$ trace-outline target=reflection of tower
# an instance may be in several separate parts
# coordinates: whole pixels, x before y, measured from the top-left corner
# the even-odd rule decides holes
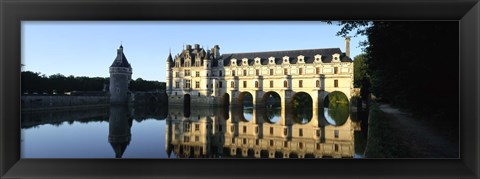
[[[132,71],[131,65],[128,62],[123,52],[123,46],[121,45],[117,51],[117,56],[112,64],[109,69],[110,75],[110,84],[109,88],[110,94],[110,104],[125,104],[128,102],[129,96],[128,86],[131,79]]]
[[[166,123],[167,127],[166,134],[167,139],[166,140],[166,145],[165,149],[168,157],[169,159],[173,150],[172,139],[173,132],[174,132],[172,128],[172,120],[170,115],[168,118],[167,116]]]
[[[115,152],[115,158],[121,158],[124,152],[129,144],[131,140],[131,131],[132,119],[130,115],[129,110],[127,106],[110,106],[109,131],[109,135],[108,140]]]

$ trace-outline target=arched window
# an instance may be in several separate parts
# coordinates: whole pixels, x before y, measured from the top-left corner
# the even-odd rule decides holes
[[[320,87],[320,81],[318,80],[316,80],[316,87]]]
[[[255,87],[258,88],[259,86],[259,85],[258,81],[255,81]]]
[[[231,88],[235,88],[235,82],[233,81],[231,81]]]
[[[287,88],[288,87],[288,83],[285,79],[284,83],[284,87]]]

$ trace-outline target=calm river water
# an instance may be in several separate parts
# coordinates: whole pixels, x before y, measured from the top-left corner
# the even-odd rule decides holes
[[[22,112],[21,158],[28,158],[362,158],[365,150],[366,140],[366,122],[357,118],[356,114],[347,109],[337,108],[283,110],[278,108],[264,108],[260,109],[246,108],[231,109],[211,108],[198,108],[186,109],[176,106],[163,107],[141,106],[134,107],[114,106],[103,108],[90,108],[79,110],[28,112]]]

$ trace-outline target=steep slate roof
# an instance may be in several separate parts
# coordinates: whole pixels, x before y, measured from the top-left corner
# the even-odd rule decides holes
[[[237,59],[237,64],[242,65],[242,58],[248,58],[248,64],[253,66],[254,62],[254,58],[258,57],[261,58],[260,63],[267,66],[269,57],[275,57],[275,64],[282,64],[284,55],[289,57],[290,64],[297,64],[297,56],[302,55],[304,56],[305,63],[313,63],[314,59],[314,56],[318,54],[322,56],[322,61],[325,63],[330,63],[332,60],[332,55],[336,53],[340,54],[340,62],[352,62],[351,58],[347,56],[338,48],[327,48],[325,49],[315,49],[293,50],[280,51],[260,52],[236,53],[222,54],[221,58],[224,62],[224,66],[230,66],[231,59],[233,58]]]
[[[118,50],[117,48],[117,56],[114,61],[110,67],[122,67],[131,68],[131,66],[124,54],[123,52],[123,48],[122,44]]]
[[[201,48],[195,49],[196,48],[188,49],[184,49],[181,53],[176,55],[174,61],[175,62],[177,62],[177,60],[180,60],[181,65],[183,65],[186,57],[187,55],[191,57],[191,59],[192,67],[195,62],[195,61],[197,54],[199,55],[201,60],[200,61],[201,65],[203,65],[203,59],[207,58],[206,57],[210,58],[211,54],[210,54],[200,47]],[[171,62],[170,67],[174,67],[174,63],[172,63]],[[171,58],[171,56],[167,57],[170,58]]]

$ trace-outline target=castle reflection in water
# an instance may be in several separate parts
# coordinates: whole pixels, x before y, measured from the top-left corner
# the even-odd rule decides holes
[[[165,148],[168,156],[174,155],[178,158],[299,158],[354,158],[354,131],[360,131],[360,122],[354,122],[349,117],[340,124],[330,124],[323,114],[323,110],[312,110],[312,119],[302,120],[297,120],[298,116],[292,112],[279,109],[268,109],[262,108],[248,109],[234,108],[230,109],[207,108],[194,110],[170,107],[166,121],[166,139]]]
[[[163,106],[154,105],[133,107],[121,106],[112,106],[105,108],[98,108],[64,111],[54,111],[22,112],[22,158],[177,158],[353,158],[363,157],[365,150],[367,127],[364,119],[359,120],[355,113],[333,116],[337,119],[329,118],[329,114],[339,114],[338,110],[333,112],[326,108],[306,112],[290,111],[277,108],[225,108],[199,108],[185,109],[180,106]]]

